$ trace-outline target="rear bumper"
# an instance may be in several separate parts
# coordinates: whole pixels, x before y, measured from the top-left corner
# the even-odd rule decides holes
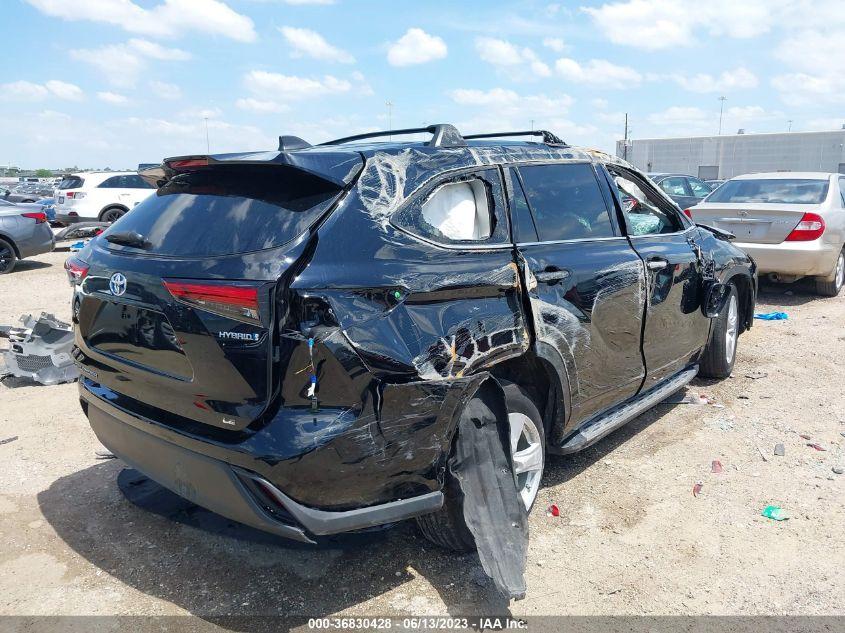
[[[838,246],[819,240],[804,242],[784,242],[777,244],[765,244],[734,242],[734,244],[752,257],[757,264],[759,274],[776,273],[785,275],[808,276],[826,276],[832,274],[842,245]]]
[[[24,258],[50,252],[54,249],[55,241],[53,233],[48,223],[43,223],[36,226],[31,236],[25,239],[17,241],[16,244],[20,252],[21,258]]]
[[[158,483],[194,503],[235,521],[297,541],[314,542],[312,537],[357,530],[402,520],[435,511],[443,505],[443,494],[438,490],[417,496],[365,507],[338,511],[323,510],[309,507],[295,501],[261,475],[231,463],[187,449],[139,427],[146,423],[142,419],[107,403],[92,394],[85,387],[83,378],[80,382],[81,399],[92,428],[100,441],[111,451],[125,462]]]

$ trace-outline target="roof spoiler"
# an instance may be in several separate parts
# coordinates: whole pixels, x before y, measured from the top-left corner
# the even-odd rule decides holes
[[[190,155],[167,158],[160,164],[138,170],[138,174],[148,183],[158,188],[164,185],[177,174],[217,167],[238,165],[273,166],[290,169],[296,169],[326,181],[340,188],[345,188],[355,179],[363,167],[363,160],[360,154],[347,152],[322,152],[318,153],[294,152],[293,149],[304,149],[311,146],[304,141],[295,137],[280,137],[280,146],[287,149],[276,152],[264,152],[209,155]]]

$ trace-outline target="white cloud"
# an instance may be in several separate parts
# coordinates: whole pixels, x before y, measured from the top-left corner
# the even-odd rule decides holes
[[[531,118],[538,119],[545,117],[564,117],[574,101],[569,95],[560,95],[551,97],[544,94],[526,95],[521,95],[510,89],[495,88],[487,91],[472,89],[455,89],[448,94],[457,105],[478,108],[482,111],[490,109],[495,110],[496,115],[511,118],[519,118],[526,122]]]
[[[568,48],[563,39],[561,38],[547,37],[543,39],[543,46],[555,52],[560,53],[564,52]]]
[[[153,80],[148,83],[150,89],[155,96],[161,99],[170,100],[179,100],[182,96],[182,90],[178,85],[157,80]]]
[[[534,75],[540,77],[547,77],[551,75],[551,71],[548,65],[541,60],[532,49],[525,47],[519,47],[506,40],[488,37],[480,37],[475,40],[475,47],[481,59],[503,71],[515,80],[524,77],[525,68]]]
[[[225,37],[238,41],[251,42],[257,38],[253,21],[248,17],[237,13],[221,0],[166,0],[148,9],[140,6],[131,0],[26,0],[33,6],[47,15],[71,21],[88,20],[116,25],[129,32],[158,37],[173,37],[193,31]]]
[[[390,65],[400,67],[424,63],[447,57],[447,47],[444,41],[440,37],[429,34],[419,28],[411,28],[400,38],[389,46],[387,58]]]
[[[235,104],[238,109],[260,113],[279,113],[287,111],[291,108],[285,104],[252,98],[241,98],[236,100]]]
[[[23,101],[37,101],[46,98],[49,93],[47,89],[42,85],[23,80],[0,85],[0,99],[6,100]]]
[[[771,82],[774,88],[779,91],[782,101],[792,106],[805,106],[822,103],[840,105],[845,104],[845,28],[834,28],[825,30],[812,29],[798,31],[780,42],[774,52],[775,56],[794,72],[787,72],[773,77]]]
[[[190,59],[190,54],[183,50],[176,48],[168,48],[146,40],[133,38],[125,43],[109,45],[94,49],[71,49],[70,56],[74,59],[89,64],[98,70],[113,84],[117,86],[128,87],[134,86],[138,78],[148,67],[148,60],[169,61],[181,61]]]
[[[97,97],[104,102],[109,103],[115,105],[123,105],[128,103],[128,98],[124,95],[112,92],[106,91],[102,91],[97,93]]]
[[[69,101],[80,101],[85,97],[81,88],[73,84],[54,79],[47,81],[44,85],[23,80],[0,85],[0,99],[8,101],[41,101],[50,96]]]
[[[642,81],[642,75],[633,68],[614,64],[606,60],[592,59],[583,65],[571,58],[559,58],[555,64],[555,69],[560,76],[574,83],[588,84],[598,87],[619,89],[637,87]]]
[[[248,73],[244,78],[244,84],[255,95],[264,99],[282,102],[317,97],[332,94],[349,92],[352,87],[351,82],[327,75],[320,79],[284,75],[276,73],[255,70]]]
[[[356,62],[354,57],[347,52],[328,43],[319,33],[308,29],[288,27],[281,27],[279,30],[293,50],[292,56],[297,57],[305,56],[324,61],[336,62],[348,64]]]
[[[696,35],[703,31],[713,36],[726,36],[736,38],[747,38],[766,33],[776,21],[779,0],[709,0],[705,3],[694,0],[623,0],[615,2],[606,3],[598,7],[582,7],[605,37],[616,44],[654,50],[693,45],[697,40]]]
[[[719,108],[705,109],[695,106],[673,106],[659,112],[653,113],[646,118],[652,126],[653,136],[690,135],[714,135],[718,133],[719,117]],[[787,117],[781,111],[769,111],[757,105],[725,107],[722,118],[722,133],[735,133],[738,128],[746,128],[750,126],[761,127],[776,121],[785,121]],[[643,130],[638,127],[638,136],[643,137]]]
[[[283,0],[286,4],[291,5],[334,5],[336,0]]]
[[[684,89],[693,92],[704,93],[729,92],[735,90],[756,88],[759,82],[755,74],[742,66],[732,70],[724,71],[717,77],[705,73],[691,74],[675,73],[665,77],[674,82]]]

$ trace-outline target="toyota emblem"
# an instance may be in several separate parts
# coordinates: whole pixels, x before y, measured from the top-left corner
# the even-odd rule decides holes
[[[127,278],[121,273],[117,272],[112,275],[110,279],[109,286],[111,293],[116,296],[120,296],[125,293],[127,285]]]

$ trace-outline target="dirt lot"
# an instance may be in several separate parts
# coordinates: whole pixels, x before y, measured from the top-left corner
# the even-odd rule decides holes
[[[552,458],[537,505],[531,516],[527,599],[509,604],[512,615],[568,614],[845,614],[845,475],[834,475],[832,467],[845,464],[845,297],[820,299],[800,288],[769,287],[760,295],[759,311],[785,310],[790,318],[785,322],[759,322],[741,338],[734,377],[721,383],[694,382],[689,391],[704,393],[721,406],[661,405],[575,458]],[[170,518],[141,510],[126,500],[115,483],[122,463],[97,460],[95,451],[101,449],[78,406],[75,384],[47,387],[19,385],[7,380],[0,388],[0,440],[16,435],[20,439],[0,446],[0,614],[194,614],[200,616],[263,614],[432,614],[503,613],[505,609],[472,556],[456,556],[429,545],[409,522],[383,532],[334,539],[317,548],[300,546],[237,527],[196,510],[174,508]],[[21,313],[46,311],[69,317],[69,290],[61,265],[66,254],[53,253],[22,264],[17,272],[0,278],[0,323],[14,323]],[[785,507],[792,519],[779,523],[759,516],[769,503]],[[815,451],[799,434],[807,434],[827,451]],[[561,507],[559,519],[545,513],[551,502]],[[785,457],[772,455],[777,443],[785,444]],[[723,473],[711,473],[711,461],[720,460]],[[696,481],[704,485],[697,498],[691,492]],[[765,372],[765,378],[749,379],[751,372]]]

